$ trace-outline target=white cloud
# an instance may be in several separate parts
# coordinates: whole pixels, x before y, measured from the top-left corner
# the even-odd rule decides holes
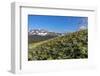
[[[80,29],[78,30],[83,30],[88,28],[86,26],[82,26],[78,28]]]

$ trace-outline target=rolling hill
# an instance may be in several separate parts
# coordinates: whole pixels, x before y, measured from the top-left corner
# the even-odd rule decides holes
[[[84,58],[88,58],[88,32],[86,31],[88,31],[86,28],[85,30],[81,30],[71,33],[68,34],[63,36],[60,36],[47,40],[35,43],[30,43],[29,46],[28,51],[29,49],[28,54],[28,59],[29,61],[34,60],[48,60],[63,59],[77,59]]]

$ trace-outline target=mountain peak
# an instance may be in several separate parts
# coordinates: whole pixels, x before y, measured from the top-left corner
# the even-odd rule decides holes
[[[51,32],[44,29],[32,29],[27,33],[30,35],[35,35],[46,36],[46,35],[53,36],[60,36],[64,34],[62,33]]]
[[[48,31],[47,31],[43,29],[32,29],[29,31],[29,35],[39,35],[43,36],[47,35]]]

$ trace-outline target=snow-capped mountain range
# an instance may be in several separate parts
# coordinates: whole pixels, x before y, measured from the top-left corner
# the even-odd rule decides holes
[[[43,29],[33,29],[29,31],[29,35],[39,35],[44,36],[48,34],[48,31],[47,31]]]
[[[44,36],[48,35],[53,36],[59,36],[63,34],[61,33],[49,32],[49,31],[42,29],[33,29],[29,31],[28,34],[31,35],[35,35]]]
[[[68,33],[72,33],[70,32],[61,33],[51,32],[44,29],[31,29],[30,31],[29,29],[28,35],[33,35],[46,36],[46,35],[57,36],[66,35]],[[82,26],[80,27],[79,27],[78,31],[81,30],[87,29],[87,27],[86,26]]]

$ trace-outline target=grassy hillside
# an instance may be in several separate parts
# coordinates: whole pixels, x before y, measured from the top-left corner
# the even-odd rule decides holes
[[[49,40],[49,39],[57,37],[56,35],[54,36],[48,35],[44,36],[34,35],[29,35],[28,38],[28,43],[30,44],[31,43],[35,43],[47,40]]]
[[[37,43],[33,43],[29,44],[28,59],[29,60],[47,60],[62,59],[75,59],[84,58],[88,58],[88,35],[87,30],[82,30],[72,33],[70,33],[64,36],[58,37],[44,41]]]

